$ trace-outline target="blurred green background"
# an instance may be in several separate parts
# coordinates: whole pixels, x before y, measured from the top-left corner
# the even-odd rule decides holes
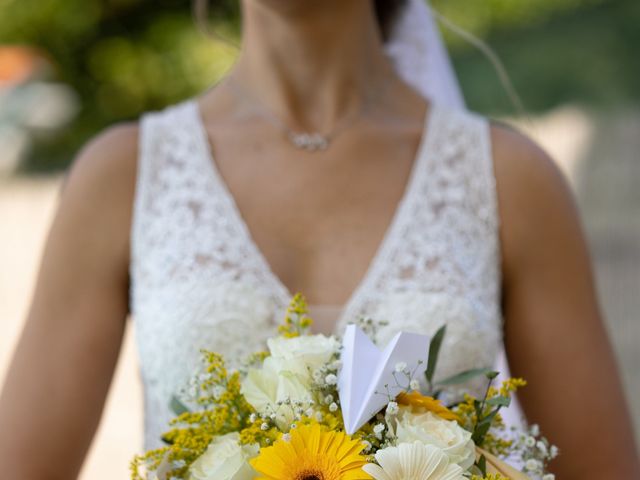
[[[159,108],[200,91],[218,79],[232,63],[236,54],[233,47],[205,36],[194,25],[190,0],[0,0],[0,46],[35,46],[37,56],[45,57],[49,66],[37,72],[39,79],[69,87],[75,107],[58,129],[31,128],[28,148],[21,152],[20,169],[33,171],[54,170],[64,167],[87,138],[105,126],[119,120],[136,118],[142,111]],[[537,114],[559,104],[574,103],[604,109],[639,103],[640,65],[636,48],[640,43],[640,0],[433,0],[432,5],[449,19],[488,42],[503,60],[528,111]],[[511,114],[513,109],[491,65],[479,51],[455,35],[445,32],[470,108],[488,114]],[[236,41],[239,34],[239,0],[212,0],[210,17],[213,30]],[[13,86],[13,99],[30,86]],[[17,107],[6,100],[4,111],[16,111]]]

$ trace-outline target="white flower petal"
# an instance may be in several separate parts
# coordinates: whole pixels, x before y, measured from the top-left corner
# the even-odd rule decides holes
[[[389,447],[378,451],[375,456],[379,466],[372,464],[366,465],[363,470],[373,476],[375,480],[412,480],[416,479],[423,480],[464,480],[464,470],[458,465],[450,463],[447,455],[440,449],[432,445],[425,445],[417,441],[412,443],[402,443],[394,447]]]

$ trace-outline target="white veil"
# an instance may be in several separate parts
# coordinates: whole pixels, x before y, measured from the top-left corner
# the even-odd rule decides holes
[[[407,5],[399,14],[392,28],[390,37],[386,45],[386,50],[395,65],[396,70],[403,80],[436,104],[455,109],[465,109],[465,103],[458,80],[452,67],[449,55],[445,47],[429,6],[424,0],[408,0]]]
[[[409,0],[406,6],[399,15],[391,31],[391,36],[386,45],[387,54],[391,57],[396,69],[402,79],[435,104],[452,109],[467,110],[458,79],[452,67],[451,60],[434,19],[430,6],[425,0]],[[511,407],[502,413],[507,426],[522,426],[523,416],[519,404],[515,398]],[[494,368],[501,373],[498,380],[506,378],[509,374],[505,352],[500,351]]]

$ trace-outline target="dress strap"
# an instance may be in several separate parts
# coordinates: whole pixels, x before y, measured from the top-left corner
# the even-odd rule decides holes
[[[146,275],[151,267],[149,251],[157,248],[159,244],[167,235],[180,212],[179,208],[172,209],[167,203],[183,197],[185,192],[189,192],[189,185],[198,174],[192,170],[198,166],[192,154],[195,150],[194,135],[189,123],[190,116],[187,101],[167,106],[161,110],[145,112],[140,116],[138,145],[137,168],[131,228],[131,254],[130,273],[133,280],[144,274],[151,280],[157,275]],[[131,289],[136,289],[133,281]]]

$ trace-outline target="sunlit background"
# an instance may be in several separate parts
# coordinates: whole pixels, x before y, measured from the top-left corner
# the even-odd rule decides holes
[[[136,119],[143,111],[158,109],[196,94],[216,81],[234,61],[239,32],[238,0],[212,0],[210,25],[214,32],[231,42],[210,39],[195,28],[189,0],[0,0],[0,295],[0,382],[4,375],[26,312],[44,238],[52,215],[64,171],[81,145],[92,135],[113,122]],[[444,31],[470,108],[515,123],[532,135],[554,156],[574,187],[593,254],[602,304],[621,367],[636,426],[640,433],[640,284],[640,62],[637,50],[640,43],[640,1],[630,0],[433,0],[433,5],[450,20],[489,43],[501,57],[531,118],[527,121],[516,113],[492,66],[479,51],[454,34]],[[83,474],[83,479],[127,478],[128,460],[141,447],[141,398],[133,340],[128,333],[103,422]]]

